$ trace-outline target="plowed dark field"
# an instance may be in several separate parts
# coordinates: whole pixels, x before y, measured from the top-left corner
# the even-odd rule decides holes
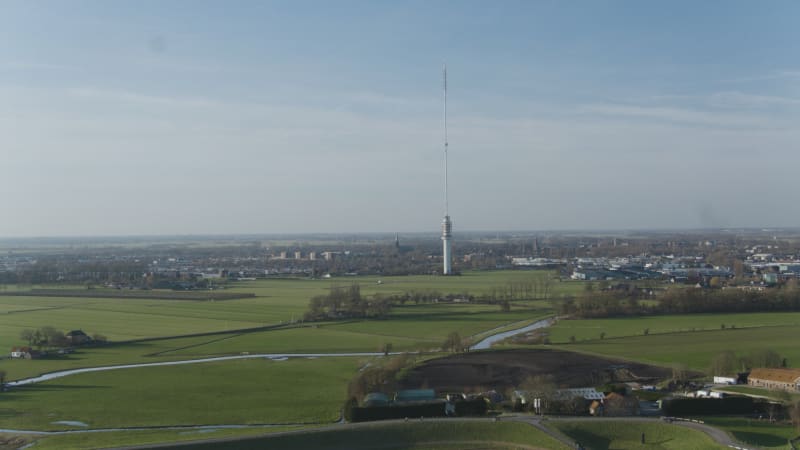
[[[610,382],[621,382],[634,381],[649,383],[671,376],[671,369],[638,363],[558,350],[534,349],[530,350],[508,350],[466,353],[430,360],[412,370],[402,384],[406,388],[428,387],[441,391],[465,392],[494,389],[502,392],[508,388],[517,386],[528,377],[539,375],[552,375],[557,385],[562,388],[595,386]]]

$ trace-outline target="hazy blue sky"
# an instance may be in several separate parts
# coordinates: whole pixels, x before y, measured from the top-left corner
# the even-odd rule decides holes
[[[629,1],[369,2],[29,1],[0,2],[0,236],[390,231],[437,231],[443,213],[441,67],[446,61],[449,75],[450,209],[457,230],[799,226],[800,210],[796,199],[800,162],[800,1]]]

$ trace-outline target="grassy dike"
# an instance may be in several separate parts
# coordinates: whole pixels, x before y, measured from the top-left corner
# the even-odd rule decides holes
[[[589,449],[600,449],[697,450],[726,449],[727,447],[718,444],[702,432],[667,424],[657,423],[627,422],[621,420],[600,422],[582,421],[552,421],[548,425]],[[645,444],[641,444],[641,437],[644,432],[646,440]]]
[[[374,423],[354,428],[279,436],[244,439],[235,442],[194,444],[178,447],[183,450],[207,450],[223,448],[231,450],[251,450],[269,448],[308,450],[365,450],[380,449],[403,450],[424,450],[441,449],[464,450],[477,449],[488,450],[537,449],[568,450],[568,447],[532,426],[525,423],[476,421],[464,422],[423,422],[397,423]]]

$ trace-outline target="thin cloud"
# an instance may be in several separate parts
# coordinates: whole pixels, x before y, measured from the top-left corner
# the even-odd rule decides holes
[[[796,106],[800,105],[800,99],[788,97],[773,96],[749,94],[738,92],[721,92],[710,95],[710,99],[711,103],[717,106],[738,107],[746,107],[759,108],[779,106]]]
[[[578,113],[586,115],[622,117],[695,125],[729,128],[737,128],[742,127],[763,129],[768,128],[786,128],[787,123],[779,122],[774,119],[755,115],[732,113],[724,113],[716,111],[707,111],[696,109],[656,106],[658,107],[614,104],[591,104],[581,106],[577,109]]]
[[[759,75],[726,79],[720,81],[724,83],[743,83],[757,81],[761,81],[783,79],[791,79],[800,78],[800,70],[791,69],[789,70],[781,70]]]
[[[51,63],[27,61],[9,61],[0,63],[0,69],[12,71],[70,71],[77,70],[77,67],[73,66]]]
[[[71,88],[67,89],[67,93],[73,96],[95,98],[110,101],[143,104],[162,106],[189,107],[210,106],[218,105],[218,103],[206,98],[190,97],[159,96],[120,90],[109,90],[85,87],[79,88]]]

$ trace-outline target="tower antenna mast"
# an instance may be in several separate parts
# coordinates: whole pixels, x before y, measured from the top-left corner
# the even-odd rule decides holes
[[[449,216],[448,191],[448,144],[447,121],[447,74],[446,65],[443,65],[443,88],[444,106],[443,111],[444,133],[444,153],[445,175],[445,216]]]

